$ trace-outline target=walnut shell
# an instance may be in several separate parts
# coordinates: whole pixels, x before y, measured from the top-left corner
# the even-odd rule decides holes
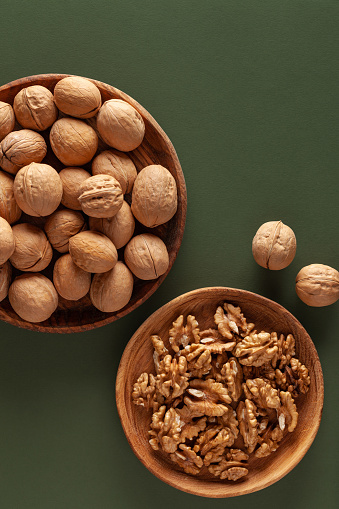
[[[89,226],[91,230],[95,230],[100,232],[107,236],[113,243],[117,249],[119,249],[128,243],[133,235],[135,227],[135,221],[129,205],[124,200],[121,209],[113,217],[107,218],[89,218]]]
[[[90,294],[92,304],[101,311],[106,312],[114,312],[123,308],[130,300],[133,290],[133,275],[123,262],[118,261],[112,270],[102,274],[95,274],[91,285]]]
[[[20,219],[22,212],[16,202],[13,189],[14,185],[14,181],[13,177],[1,171],[0,172],[0,216],[7,220],[10,224],[14,223]]]
[[[144,225],[153,228],[170,220],[174,215],[177,209],[177,189],[175,179],[167,169],[160,165],[151,165],[142,169],[139,173],[134,183],[131,208],[136,219]]]
[[[91,284],[91,274],[83,270],[74,263],[70,254],[65,254],[58,259],[55,263],[53,273],[53,282],[56,289],[60,296],[67,300],[77,301],[83,297],[89,292]]]
[[[66,253],[69,249],[69,239],[87,228],[84,217],[80,212],[67,209],[62,209],[55,212],[50,216],[48,218],[44,226],[45,231],[50,242],[54,249],[61,253]]]
[[[53,124],[50,133],[50,141],[52,149],[57,158],[66,166],[81,166],[89,162],[95,154],[98,147],[98,138],[96,133],[93,128],[83,121],[75,118],[61,118]]]
[[[14,181],[14,194],[16,201],[21,209],[26,213],[32,216],[39,217],[44,217],[54,212],[60,204],[63,190],[61,180],[56,170],[47,164],[37,163],[32,163],[19,170]]]
[[[13,109],[11,105],[7,103],[0,101],[0,141],[11,132],[12,132],[15,126],[15,117]]]
[[[12,229],[8,222],[4,218],[0,217],[0,266],[4,264],[10,257],[13,253],[15,248],[15,240]]]
[[[19,169],[33,162],[40,163],[47,153],[47,146],[43,137],[38,133],[34,131],[26,129],[23,129],[18,131],[14,131],[8,134],[2,141],[0,145],[0,166],[6,171],[12,174],[16,174]]]
[[[99,110],[101,106],[101,95],[99,89],[89,80],[85,78],[76,76],[70,76],[65,78],[64,78],[57,83],[54,90],[54,99],[57,106],[63,113],[79,118],[89,118],[94,116]]]
[[[44,232],[39,228],[31,224],[25,223],[21,223],[13,226],[12,230],[15,240],[15,249],[10,259],[11,264],[16,268],[22,271],[36,272],[44,270],[49,264],[52,258],[53,250]]]
[[[6,298],[8,294],[9,287],[11,282],[12,270],[10,263],[7,261],[1,266],[0,267],[0,302]]]
[[[48,319],[56,309],[58,305],[58,295],[51,281],[46,277],[38,273],[24,274],[15,278],[9,290],[8,294],[10,303],[15,312],[23,319],[34,323],[41,322]]]
[[[271,221],[263,224],[258,230],[253,238],[252,247],[252,251],[255,261],[261,266],[273,270],[279,270],[288,266],[294,258],[296,251],[296,238],[292,229],[280,221]]]
[[[125,248],[124,256],[126,264],[136,277],[143,280],[151,280],[159,277],[167,271],[169,264],[169,256],[165,243],[159,238],[152,234],[141,234],[132,238]]]
[[[74,263],[82,269],[88,272],[95,273],[101,273],[106,272],[114,267],[118,259],[117,251],[113,243],[104,235],[102,233],[90,231],[84,231],[72,237],[69,241],[69,251]]]
[[[60,171],[59,175],[61,179],[63,187],[63,194],[61,202],[64,206],[70,209],[77,210],[81,210],[81,206],[78,200],[80,193],[80,186],[83,181],[91,177],[91,174],[85,170],[79,167],[68,167]]]
[[[52,125],[57,120],[58,114],[58,110],[54,103],[53,95],[46,87],[39,85],[32,85],[23,89],[15,96],[13,106],[16,118],[20,125],[25,128],[39,131],[43,131]]]
[[[142,117],[136,109],[128,103],[119,99],[110,99],[103,104],[98,113],[97,118],[97,128],[101,137],[105,143],[118,150],[127,152],[136,149],[141,143],[143,139],[145,131],[145,125]]]
[[[134,182],[137,176],[137,170],[132,160],[125,153],[114,150],[105,150],[95,157],[92,163],[92,175],[103,174],[110,175],[118,180],[121,186],[124,195],[132,191]]]
[[[119,211],[123,203],[123,195],[121,187],[119,183],[115,178],[108,175],[101,174],[93,176],[81,183],[80,188],[80,194],[78,199],[84,212],[91,217],[112,217]]]
[[[297,275],[296,280],[296,292],[299,298],[305,303],[310,306],[318,307],[330,305],[336,302],[339,298],[339,272],[335,269],[329,266],[321,264],[312,264],[302,268]]]

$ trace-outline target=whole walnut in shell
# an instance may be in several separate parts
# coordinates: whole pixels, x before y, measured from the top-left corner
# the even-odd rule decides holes
[[[50,242],[54,249],[61,253],[66,253],[69,249],[69,239],[87,228],[83,215],[77,211],[65,209],[55,211],[51,216],[49,216],[44,226],[45,231]]]
[[[258,230],[253,238],[252,247],[252,251],[255,261],[261,266],[273,270],[279,270],[288,266],[294,258],[296,251],[296,238],[292,229],[280,221],[271,221],[263,224]]]
[[[124,256],[126,264],[136,277],[143,280],[149,280],[156,279],[167,271],[169,264],[169,255],[165,243],[158,237],[152,234],[145,233],[133,237],[127,245],[125,249]]]
[[[14,181],[13,177],[9,175],[4,172],[0,171],[0,216],[7,220],[10,224],[14,223],[20,219],[22,212],[16,202],[13,189],[14,185]]]
[[[83,297],[89,292],[91,284],[91,274],[83,270],[74,263],[70,255],[71,254],[65,254],[58,259],[55,263],[53,273],[53,282],[56,289],[60,296],[67,300],[77,301]]]
[[[321,264],[312,264],[302,268],[297,275],[296,280],[296,292],[299,298],[305,303],[310,306],[318,307],[330,305],[336,302],[339,298],[339,272],[335,269],[329,266]]]
[[[97,113],[101,106],[101,95],[99,89],[89,80],[85,78],[76,76],[70,76],[60,80],[56,85],[54,91],[54,98],[56,106],[64,113],[79,118],[88,118],[93,117]]]
[[[117,251],[113,243],[106,236],[101,233],[92,231],[84,231],[70,238],[69,243],[69,251],[74,263],[85,271],[93,273],[101,273],[106,272],[114,267],[118,259]]]
[[[136,149],[141,143],[143,139],[145,131],[145,125],[142,117],[136,109],[128,103],[119,99],[112,99],[105,102],[100,109],[97,116],[97,128],[101,137],[105,143],[118,150],[127,152]]]
[[[15,240],[12,229],[8,222],[4,218],[0,217],[0,266],[4,264],[10,257],[13,253],[15,248]]]
[[[80,188],[80,194],[78,199],[84,212],[91,217],[112,217],[119,211],[123,203],[123,195],[121,187],[118,181],[113,177],[104,174],[93,176],[81,183]]]
[[[7,103],[0,101],[0,141],[8,134],[13,131],[15,124],[15,117],[13,109],[11,105]]]
[[[24,320],[35,323],[41,322],[48,319],[56,309],[58,305],[58,295],[51,281],[46,277],[38,273],[24,274],[15,278],[9,289],[8,295],[10,303],[15,312]]]
[[[27,166],[23,167],[17,174],[14,181],[14,195],[17,203],[22,210],[29,215],[39,217],[48,215],[54,212],[60,204],[63,190],[61,180],[56,170],[47,164],[37,163],[32,163]]]
[[[46,155],[47,151],[47,146],[43,137],[38,133],[34,131],[26,129],[23,129],[18,131],[14,131],[8,134],[2,141],[0,145],[0,166],[9,173],[16,174],[19,169],[33,162],[40,163]]]
[[[54,102],[53,95],[46,87],[39,85],[33,85],[23,89],[15,96],[13,106],[16,118],[20,125],[25,128],[39,131],[43,131],[52,125],[57,120],[58,114],[58,110]]]
[[[95,274],[91,285],[90,294],[92,304],[101,311],[106,312],[114,312],[123,308],[130,300],[133,289],[133,276],[130,271],[122,262],[118,261],[112,270],[102,274]]]
[[[81,206],[78,200],[80,193],[80,186],[84,180],[86,180],[91,177],[91,174],[85,170],[79,167],[67,167],[60,171],[59,175],[61,179],[63,187],[63,193],[62,197],[61,202],[64,206],[70,209],[77,210],[81,210]]]
[[[87,163],[92,159],[96,152],[98,147],[98,138],[96,133],[93,128],[83,121],[75,118],[61,118],[53,124],[50,133],[50,141],[52,149],[57,158],[66,166],[81,166]]]
[[[127,154],[114,150],[105,150],[95,157],[92,163],[92,171],[93,175],[102,174],[110,175],[118,180],[121,186],[124,195],[132,191],[134,182],[137,176],[137,171],[133,162]]]
[[[132,202],[131,206],[132,212],[137,220],[144,225],[148,227],[155,227],[168,221],[173,217],[177,209],[177,189],[175,179],[167,169],[160,165],[151,165],[142,169],[139,173],[134,183],[132,194]]]
[[[13,226],[12,230],[15,240],[15,249],[10,259],[11,264],[16,268],[22,271],[37,272],[44,270],[49,264],[52,258],[53,252],[52,248],[45,234],[40,228],[28,223],[21,223]]]
[[[119,249],[128,243],[133,235],[135,227],[135,221],[129,205],[124,200],[121,209],[112,217],[106,218],[89,218],[89,225],[91,230],[95,230],[100,232],[107,236],[113,243],[117,249]]]
[[[8,290],[11,282],[12,270],[10,263],[7,261],[1,266],[0,267],[0,302],[6,298],[8,294]]]

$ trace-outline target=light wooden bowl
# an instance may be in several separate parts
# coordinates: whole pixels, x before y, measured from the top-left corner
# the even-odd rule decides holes
[[[135,333],[126,347],[121,360],[116,381],[116,402],[122,425],[128,441],[137,457],[155,476],[172,486],[186,492],[206,497],[221,498],[247,494],[264,488],[276,482],[293,469],[303,457],[313,442],[319,427],[322,413],[324,392],[322,370],[315,346],[306,331],[294,316],[280,305],[266,298],[247,291],[221,287],[199,289],[182,295],[163,306],[150,316]],[[152,449],[148,441],[148,433],[152,412],[133,404],[131,396],[133,385],[142,371],[155,373],[153,361],[153,349],[150,339],[150,334],[159,334],[168,347],[168,331],[173,321],[181,314],[193,314],[198,320],[200,329],[214,327],[213,316],[217,306],[225,301],[239,305],[247,318],[256,324],[257,330],[275,331],[285,334],[292,333],[296,340],[296,355],[309,369],[311,380],[310,388],[306,395],[300,395],[296,401],[299,417],[296,429],[285,437],[277,451],[266,458],[249,460],[248,476],[238,481],[222,481],[208,473],[195,476],[186,474],[163,453]]]
[[[0,303],[0,319],[14,325],[28,329],[49,332],[67,333],[87,330],[99,327],[114,321],[128,314],[148,299],[162,283],[172,267],[180,247],[184,231],[186,215],[187,197],[184,176],[175,150],[170,140],[154,119],[140,104],[123,92],[111,86],[95,80],[91,80],[100,90],[103,102],[110,99],[121,99],[126,101],[139,111],[145,122],[146,130],[143,142],[136,150],[128,153],[135,164],[138,171],[150,164],[160,164],[167,168],[175,178],[178,190],[178,208],[174,217],[167,223],[156,228],[148,229],[137,223],[135,234],[147,231],[159,236],[166,244],[169,254],[169,266],[167,272],[158,279],[150,281],[136,280],[132,297],[129,303],[122,309],[114,313],[104,313],[93,307],[88,295],[79,301],[70,301],[60,298],[58,308],[49,320],[36,324],[30,323],[23,320],[13,311],[7,298]],[[56,82],[69,75],[63,74],[46,74],[22,78],[0,87],[0,100],[12,104],[15,96],[21,89],[31,85],[43,85],[53,92]],[[42,133],[46,140],[48,147],[48,155],[43,162],[51,165],[59,170],[64,167],[53,154],[49,144],[48,136],[49,130]],[[51,278],[51,266],[42,273]],[[102,150],[109,148],[101,141],[99,146]],[[90,164],[82,167],[89,170]]]

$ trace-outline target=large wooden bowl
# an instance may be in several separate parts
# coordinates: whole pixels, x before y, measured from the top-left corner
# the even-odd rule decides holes
[[[118,411],[125,434],[135,454],[148,469],[161,480],[174,487],[189,493],[206,497],[230,497],[254,492],[275,483],[293,469],[303,457],[313,442],[319,427],[322,413],[324,392],[322,370],[315,346],[306,331],[294,316],[280,305],[268,299],[248,291],[219,287],[199,289],[185,294],[164,305],[149,317],[135,333],[126,347],[121,360],[116,381],[116,399]],[[159,334],[168,347],[168,331],[173,321],[180,315],[193,314],[198,319],[200,329],[214,327],[213,316],[216,308],[225,301],[239,305],[248,319],[256,324],[257,330],[275,331],[285,334],[292,333],[296,341],[296,356],[308,367],[311,379],[310,388],[306,395],[299,396],[296,401],[299,417],[296,429],[285,437],[277,451],[266,458],[249,460],[248,476],[238,481],[222,481],[208,473],[195,476],[186,474],[163,453],[152,449],[148,440],[152,411],[133,404],[131,396],[133,384],[142,372],[150,372],[155,373],[153,361],[153,349],[150,339],[150,334]]]
[[[114,321],[132,311],[149,298],[156,290],[164,280],[173,265],[182,241],[185,223],[187,202],[187,197],[184,176],[175,150],[170,140],[154,119],[140,104],[123,92],[111,86],[95,80],[91,80],[100,90],[103,102],[110,99],[121,99],[126,101],[139,111],[144,120],[146,128],[144,140],[138,148],[129,154],[136,166],[138,171],[150,164],[160,164],[168,169],[175,178],[178,190],[178,208],[174,217],[167,223],[151,230],[137,223],[135,232],[149,231],[160,237],[166,244],[169,254],[169,266],[167,272],[158,279],[150,281],[136,280],[132,297],[129,303],[122,309],[114,313],[103,313],[92,306],[88,295],[76,303],[60,298],[59,307],[49,320],[36,324],[30,323],[23,320],[13,311],[7,298],[0,303],[0,319],[17,326],[37,331],[66,333],[82,331],[99,327]],[[56,83],[68,75],[62,74],[47,74],[27,77],[15,81],[0,87],[0,100],[12,104],[15,96],[21,89],[31,85],[43,85],[53,92]],[[63,166],[53,154],[49,144],[47,131],[43,133],[48,146],[48,155],[43,162],[50,164],[60,171]],[[51,278],[51,267],[42,273]],[[108,148],[102,141],[99,145],[99,150]],[[90,164],[82,167],[90,170]],[[119,258],[123,256],[121,251]],[[88,119],[90,124],[92,119]]]

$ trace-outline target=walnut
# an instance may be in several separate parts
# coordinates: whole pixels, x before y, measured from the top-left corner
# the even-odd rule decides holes
[[[194,379],[189,382],[189,388],[186,392],[190,395],[186,397],[185,396],[184,401],[187,407],[193,412],[200,412],[204,415],[211,416],[220,416],[230,411],[229,407],[225,405],[231,403],[231,399],[226,388],[222,384],[210,379],[206,380]]]
[[[220,460],[225,451],[226,447],[233,445],[234,441],[234,437],[230,430],[217,425],[213,426],[210,426],[200,434],[193,449],[195,452],[200,454],[204,459],[204,464],[207,466]]]
[[[279,270],[285,268],[291,263],[295,256],[296,250],[296,240],[295,235],[292,229],[280,221],[270,221],[262,225],[255,234],[252,244],[252,250],[255,261],[261,266],[273,270]]]
[[[194,344],[187,345],[184,349],[180,351],[180,355],[184,356],[187,360],[188,364],[188,370],[192,378],[200,378],[208,373],[211,369],[211,354],[203,345],[192,343]]]
[[[13,253],[15,248],[15,240],[12,229],[8,222],[0,216],[0,267],[8,260]]]
[[[295,340],[292,334],[288,334],[286,338],[282,333],[279,338],[279,340],[276,334],[276,341],[277,347],[278,345],[278,350],[276,354],[272,359],[272,366],[281,369],[290,362],[291,358],[295,355]]]
[[[12,132],[15,126],[15,117],[13,109],[11,105],[7,103],[0,101],[0,141],[11,132]]]
[[[216,311],[214,318],[215,322],[218,327],[219,332],[223,335],[222,336],[228,339],[234,339],[234,333],[238,333],[238,328],[235,322],[229,319],[227,315],[224,312],[223,307],[219,306]],[[235,343],[234,341],[234,345],[235,347]]]
[[[115,178],[108,175],[97,175],[89,178],[80,184],[80,194],[78,198],[82,209],[86,214],[93,217],[106,218],[114,216],[120,209],[123,203],[123,195],[121,187],[119,183]]]
[[[14,197],[14,190],[13,192],[14,181],[13,177],[9,175],[2,171],[0,171],[0,216],[7,220],[9,224],[14,223],[19,220],[22,212],[18,206]]]
[[[167,169],[160,165],[151,165],[142,169],[138,174],[135,180],[132,195],[132,202],[131,207],[133,214],[139,222],[148,227],[153,228],[169,221],[174,215],[177,209],[177,189],[175,179]]]
[[[204,345],[204,348],[212,354],[223,354],[224,352],[231,351],[234,347],[236,343],[235,341],[225,342],[225,338],[215,329],[213,333],[208,334],[208,331],[203,331],[200,335],[200,343]]]
[[[99,89],[89,80],[85,78],[77,76],[70,76],[60,80],[55,86],[54,91],[54,101],[58,108],[64,113],[71,116],[79,118],[89,118],[94,116],[99,110],[101,106],[101,95]]]
[[[123,262],[118,261],[110,271],[94,275],[90,291],[90,297],[93,305],[102,312],[115,312],[123,308],[130,300],[132,295],[134,282],[132,274]]]
[[[165,355],[163,359],[159,363],[159,373],[156,379],[156,385],[158,392],[168,400],[172,400],[183,394],[188,386],[187,363],[185,357],[181,357],[173,359],[171,355]]]
[[[113,217],[103,218],[97,218],[89,217],[89,225],[91,230],[95,230],[103,233],[113,242],[117,249],[119,249],[127,244],[133,235],[135,227],[135,221],[131,211],[130,207],[126,201],[123,201],[121,208],[118,211]]]
[[[132,395],[133,403],[137,405],[142,406],[147,410],[151,409],[155,412],[157,412],[161,403],[163,403],[163,397],[162,402],[156,392],[155,379],[153,374],[142,373],[134,385]]]
[[[22,271],[37,272],[46,268],[49,264],[52,258],[53,250],[44,232],[39,228],[31,224],[25,223],[21,223],[13,226],[12,230],[15,240],[15,249],[10,259],[11,264],[16,268]]]
[[[42,131],[48,128],[57,120],[58,114],[58,110],[53,99],[53,95],[46,87],[39,85],[32,85],[23,89],[17,93],[14,99],[13,107],[17,121],[19,122],[22,127],[33,130]]]
[[[241,311],[241,307],[236,307],[229,303],[224,303],[223,307],[227,313],[225,314],[220,306],[218,307],[214,317],[216,325],[223,336],[229,339],[233,339],[233,333],[244,337],[252,331],[254,327],[253,323],[248,324],[246,319]]]
[[[91,177],[90,173],[83,169],[78,167],[68,167],[60,171],[59,176],[62,182],[63,188],[63,193],[62,197],[61,202],[64,206],[70,209],[77,210],[81,210],[81,205],[78,200],[80,193],[80,186],[84,180],[86,180]]]
[[[198,323],[193,315],[188,315],[186,319],[186,326],[183,325],[184,321],[183,315],[181,315],[172,323],[172,327],[169,332],[169,341],[172,348],[175,352],[179,352],[180,346],[184,348],[193,343],[199,343],[200,338],[199,333]]]
[[[159,447],[168,453],[174,453],[176,450],[180,441],[181,426],[180,422],[180,418],[175,409],[171,408],[166,411],[166,406],[162,405],[158,411],[153,413],[151,427],[149,434],[151,438],[149,441],[153,449],[157,450]]]
[[[203,466],[203,460],[188,446],[184,444],[180,444],[179,447],[180,451],[176,451],[170,455],[171,460],[179,465],[186,473],[190,474],[197,475]]]
[[[97,128],[101,137],[106,144],[120,151],[128,152],[136,149],[141,143],[144,137],[145,129],[145,125],[142,116],[135,108],[125,101],[118,99],[112,99],[105,102],[100,109],[97,116]]]
[[[125,248],[124,254],[125,262],[134,275],[140,279],[145,280],[150,280],[155,279],[162,275],[167,271],[169,264],[169,255],[165,243],[158,237],[152,234],[145,233],[135,236],[130,240]]]
[[[98,232],[88,231],[83,231],[70,238],[69,243],[69,251],[75,264],[86,271],[94,273],[103,273],[112,269],[115,265],[117,263],[118,257],[117,251],[113,243],[104,235]]]
[[[168,351],[160,337],[156,335],[152,335],[151,338],[152,343],[154,348],[154,352],[153,357],[155,368],[157,373],[159,373],[160,365],[161,364],[159,364],[168,353]]]
[[[73,262],[70,254],[65,254],[58,259],[55,263],[53,271],[53,283],[59,295],[67,300],[77,301],[86,295],[89,291],[91,284],[91,276],[89,272],[84,271],[76,265]]]
[[[236,346],[233,351],[234,356],[238,358],[239,362],[244,365],[260,366],[272,359],[279,349],[275,343],[276,336],[269,333],[261,332],[259,334],[255,333],[251,333],[239,342]]]
[[[14,181],[14,195],[18,205],[27,214],[37,217],[46,216],[53,213],[60,204],[62,196],[62,182],[56,170],[47,164],[35,163],[33,162],[19,170]]]
[[[61,118],[53,124],[50,133],[50,141],[52,149],[57,158],[66,166],[81,166],[87,163],[92,159],[96,152],[98,147],[98,138],[96,133],[93,128],[81,120],[73,118]]]
[[[336,302],[339,298],[339,272],[335,269],[329,266],[320,264],[312,264],[302,268],[297,275],[296,280],[296,292],[299,298],[306,304],[310,306],[318,307],[330,305]]]
[[[35,323],[44,321],[48,319],[56,309],[58,305],[58,295],[51,281],[40,273],[22,274],[15,278],[9,289],[8,295],[10,303],[14,311],[24,320]]]
[[[257,407],[265,408],[274,408],[276,409],[280,407],[280,401],[278,391],[272,387],[269,383],[265,382],[262,378],[256,378],[254,379],[247,379],[245,384],[247,390],[245,392],[247,398],[252,399],[255,403]]]
[[[10,132],[1,142],[0,147],[0,166],[9,173],[16,174],[20,168],[28,165],[33,162],[40,163],[47,153],[47,146],[43,137],[38,133],[34,131],[26,129]]]
[[[246,399],[244,401],[240,401],[237,407],[237,416],[239,423],[239,429],[244,441],[245,446],[250,454],[253,452],[258,442],[258,431],[257,410],[256,406],[252,400]]]
[[[180,435],[180,443],[184,443],[187,441],[191,441],[198,436],[201,431],[205,430],[206,426],[206,417],[201,418],[193,422],[190,412],[188,412],[190,416],[188,420],[185,414],[184,415],[183,409],[176,409],[177,414],[180,416],[180,423],[182,427]],[[183,407],[186,408],[188,407]]]
[[[248,474],[248,469],[243,466],[237,466],[239,462],[229,461],[223,457],[221,461],[214,465],[209,466],[208,470],[214,475],[218,477],[222,480],[230,480],[235,481]],[[241,465],[241,461],[240,464]]]
[[[261,440],[261,444],[258,449],[254,452],[255,457],[260,458],[265,457],[272,453],[276,451],[279,445],[279,443],[282,439],[284,435],[283,434],[283,430],[279,427],[281,426],[277,426],[273,428],[268,428]]]
[[[8,294],[9,287],[11,282],[12,270],[11,265],[8,260],[1,266],[0,267],[0,302],[6,298]]]
[[[87,228],[84,218],[80,212],[67,209],[60,209],[49,216],[44,226],[45,231],[50,242],[54,249],[61,253],[66,253],[69,249],[69,239]]]
[[[242,383],[243,375],[242,368],[236,358],[231,358],[228,362],[224,364],[221,370],[221,374],[224,378],[229,394],[233,401],[238,401],[242,394]]]
[[[308,391],[310,383],[310,378],[308,370],[306,366],[302,364],[298,359],[292,358],[290,362],[293,375],[294,379],[296,380],[295,384],[299,392],[304,394]]]
[[[298,420],[298,414],[294,400],[290,392],[280,391],[280,395],[281,405],[277,410],[278,420],[280,429],[283,431],[287,425],[288,432],[292,432],[295,428]]]
[[[114,150],[105,150],[95,157],[92,163],[92,175],[102,174],[106,174],[111,176],[118,180],[124,194],[131,193],[137,174],[136,168],[133,162],[127,154]]]

